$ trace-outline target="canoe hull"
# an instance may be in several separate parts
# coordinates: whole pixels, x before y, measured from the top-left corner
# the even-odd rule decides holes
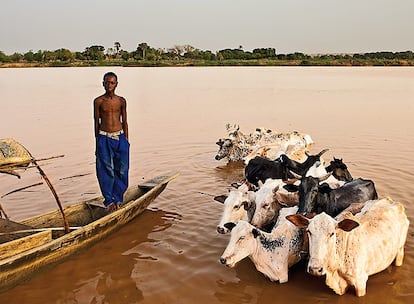
[[[143,190],[138,187],[127,193],[133,199],[119,209],[73,231],[44,244],[18,254],[11,257],[0,260],[0,290],[7,289],[23,281],[28,279],[42,270],[58,263],[73,254],[92,245],[120,228],[141,214],[148,206],[166,187],[169,181],[178,175],[169,175],[158,184],[152,188]],[[76,209],[85,209],[85,205],[88,205],[89,213],[93,215],[94,208],[102,212],[103,208],[95,205],[84,202],[71,207],[73,215],[77,213]],[[21,221],[28,224],[40,221],[41,216]],[[97,200],[91,200],[90,203]]]

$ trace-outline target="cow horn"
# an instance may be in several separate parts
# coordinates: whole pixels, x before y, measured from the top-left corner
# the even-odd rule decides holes
[[[319,178],[319,182],[322,182],[326,180],[331,176],[333,172],[330,172],[328,173],[323,176]]]
[[[295,178],[300,180],[302,177],[303,176],[299,175],[296,173],[290,170],[289,169],[290,175],[291,173],[294,177]]]
[[[319,158],[321,156],[328,151],[329,151],[329,149],[325,149],[321,151],[318,153]]]
[[[215,196],[214,199],[216,201],[220,203],[223,203],[224,204],[225,199],[226,201],[227,195],[217,195],[219,196]]]

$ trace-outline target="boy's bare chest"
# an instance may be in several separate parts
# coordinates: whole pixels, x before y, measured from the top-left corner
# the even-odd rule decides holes
[[[106,99],[102,101],[101,106],[100,108],[102,112],[119,112],[121,107],[119,100],[110,100]]]

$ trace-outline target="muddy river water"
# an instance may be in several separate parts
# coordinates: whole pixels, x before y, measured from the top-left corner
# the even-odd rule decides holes
[[[1,69],[0,74],[0,138],[12,137],[27,147],[35,157],[41,158],[64,154],[64,157],[45,162],[43,168],[54,184],[64,205],[100,195],[95,173],[92,99],[103,93],[102,75],[112,69],[119,77],[118,93],[127,99],[131,153],[130,184],[173,170],[181,173],[140,217],[103,241],[56,266],[38,274],[30,280],[0,294],[0,303],[218,303],[411,303],[414,299],[414,232],[411,223],[406,241],[404,264],[400,267],[393,266],[369,278],[366,297],[357,298],[353,291],[339,297],[326,286],[323,279],[306,274],[303,262],[295,266],[289,271],[289,282],[282,284],[271,282],[257,271],[249,259],[244,259],[231,270],[220,264],[219,259],[227,244],[230,236],[217,234],[216,229],[223,206],[213,201],[212,196],[227,193],[231,183],[243,178],[243,166],[214,160],[217,139],[224,136],[226,123],[238,124],[242,132],[249,133],[259,126],[283,132],[295,130],[310,134],[315,142],[312,153],[329,147],[324,159],[342,158],[354,177],[364,177],[374,181],[380,197],[389,197],[404,204],[410,221],[414,223],[414,67],[384,67],[222,67],[200,68],[116,68],[77,68]],[[8,195],[0,199],[0,203],[11,218],[17,220],[56,208],[51,192],[43,185]],[[0,176],[0,196],[12,190],[39,182],[41,177],[34,171],[27,170],[20,180],[10,176]]]

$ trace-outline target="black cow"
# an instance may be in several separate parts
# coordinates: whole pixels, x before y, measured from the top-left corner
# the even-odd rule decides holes
[[[329,150],[326,149],[315,155],[308,155],[308,158],[302,163],[300,163],[290,159],[286,154],[282,154],[280,158],[276,160],[271,160],[264,158],[258,156],[250,160],[245,169],[245,176],[247,181],[257,186],[259,181],[263,183],[269,178],[286,180],[295,177],[289,172],[292,171],[297,174],[301,175],[305,175],[309,168],[313,166],[316,162],[320,160],[321,155]]]
[[[337,180],[342,181],[348,182],[354,179],[348,170],[347,166],[343,163],[342,159],[338,159],[334,157],[334,158],[331,162],[330,160],[330,165],[326,167],[326,171],[328,172],[332,172],[332,174]]]
[[[338,188],[334,189],[330,188],[328,184],[324,183],[320,186],[320,182],[329,177],[330,173],[326,176],[321,178],[310,177],[301,177],[301,181],[298,187],[299,195],[299,206],[298,213],[305,215],[309,213],[319,213],[324,212],[334,217],[353,203],[364,203],[369,200],[377,199],[378,197],[373,181],[360,178],[351,181]]]

